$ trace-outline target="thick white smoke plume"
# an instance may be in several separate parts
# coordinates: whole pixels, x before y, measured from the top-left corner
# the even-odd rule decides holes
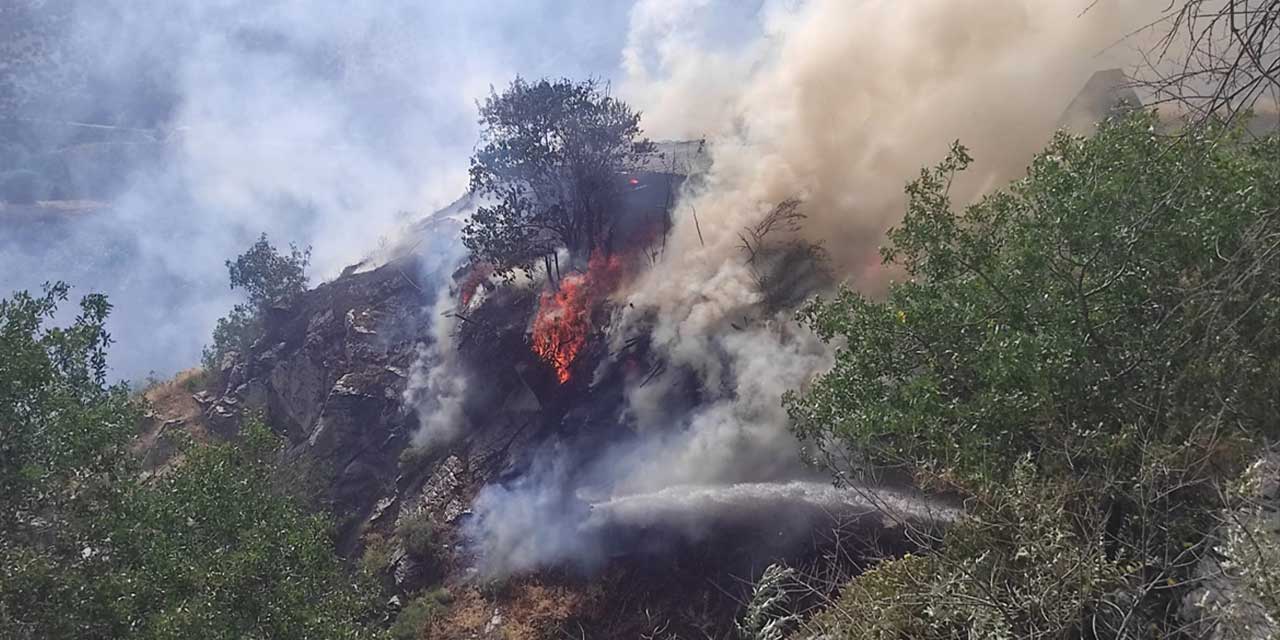
[[[216,319],[233,304],[223,265],[264,230],[278,243],[313,245],[317,278],[330,278],[410,220],[397,212],[430,212],[464,190],[466,161],[476,140],[475,100],[518,74],[612,79],[612,91],[643,112],[642,124],[651,138],[706,139],[714,165],[681,196],[661,260],[614,297],[621,312],[611,325],[617,343],[642,332],[667,362],[666,372],[626,390],[627,413],[638,434],[583,459],[565,446],[549,446],[518,481],[485,489],[476,500],[471,532],[490,572],[516,571],[571,559],[588,562],[608,556],[606,524],[617,513],[634,523],[686,518],[681,530],[696,536],[717,506],[764,494],[833,497],[811,489],[769,490],[819,476],[799,463],[800,444],[788,433],[779,397],[831,363],[831,353],[781,311],[765,311],[756,278],[739,247],[740,233],[785,199],[799,198],[808,217],[802,236],[824,246],[837,277],[874,294],[894,275],[879,265],[878,247],[903,210],[902,186],[922,168],[938,162],[956,138],[969,145],[979,161],[952,193],[960,202],[1019,175],[1034,151],[1043,147],[1065,106],[1096,69],[1128,65],[1123,37],[1165,5],[1153,0],[654,0],[620,3],[508,0],[473,4],[394,0],[299,3],[288,0],[78,0],[52,33],[46,62],[0,67],[0,105],[9,87],[63,87],[0,117],[84,122],[144,129],[152,157],[117,182],[103,211],[71,224],[0,236],[0,296],[56,278],[108,293],[118,308],[111,325],[119,344],[111,360],[124,377],[194,365]],[[423,419],[417,445],[443,443],[459,431],[467,382],[453,358],[447,294],[437,294],[435,341],[423,347],[406,394]],[[45,145],[87,153],[66,135]],[[696,408],[686,400],[691,378],[700,392]],[[47,75],[49,59],[67,63]],[[33,7],[63,5],[21,0]]]
[[[432,311],[432,343],[417,346],[418,351],[404,395],[405,402],[418,412],[420,427],[413,435],[411,443],[413,447],[432,447],[452,441],[464,430],[465,422],[464,403],[469,382],[468,376],[458,361],[458,351],[453,339],[458,319],[451,312],[457,308],[457,302],[446,287],[440,287]]]
[[[674,517],[665,496],[742,493],[744,486],[809,478],[780,404],[781,396],[830,364],[830,354],[785,314],[761,315],[761,292],[740,248],[741,234],[785,198],[801,198],[807,218],[803,236],[823,243],[838,277],[874,294],[893,276],[879,265],[878,246],[904,209],[903,186],[922,169],[941,160],[953,140],[966,142],[979,161],[952,193],[960,203],[1016,177],[1048,139],[1064,109],[1094,71],[1124,63],[1114,45],[1157,3],[1017,0],[922,0],[915,2],[823,0],[766,3],[757,15],[757,34],[728,45],[716,36],[719,4],[705,0],[643,0],[632,9],[621,87],[624,97],[644,112],[644,125],[651,136],[707,139],[714,163],[700,186],[689,189],[675,208],[675,227],[661,260],[618,297],[625,312],[613,325],[618,337],[645,330],[670,364],[663,376],[629,392],[629,405],[642,436],[607,452],[594,471],[547,473],[565,466],[549,462],[513,487],[488,489],[477,502],[475,532],[490,570],[499,573],[570,560],[582,549],[607,546],[578,508],[528,510],[527,504],[628,504],[631,519],[644,507]],[[690,413],[674,411],[691,369],[710,398]],[[714,518],[713,499],[679,516],[694,520]]]
[[[117,343],[110,360],[118,375],[137,379],[152,370],[162,374],[195,365],[216,321],[235,302],[223,265],[265,231],[278,244],[313,245],[313,282],[334,276],[399,228],[407,212],[426,213],[454,200],[466,187],[466,162],[476,138],[475,100],[519,74],[579,77],[609,73],[621,60],[617,44],[625,32],[626,8],[590,1],[514,0],[480,3],[452,3],[405,0],[295,2],[288,0],[13,0],[0,26],[0,103],[14,111],[0,111],[0,157],[10,148],[5,133],[20,129],[40,134],[39,147],[75,161],[101,154],[97,168],[130,170],[112,182],[110,193],[92,194],[107,206],[59,225],[35,226],[25,233],[0,229],[0,298],[19,288],[38,288],[44,280],[66,279],[80,292],[104,291],[116,307],[110,326]],[[122,143],[81,144],[77,135],[107,131],[73,123],[141,130]]]

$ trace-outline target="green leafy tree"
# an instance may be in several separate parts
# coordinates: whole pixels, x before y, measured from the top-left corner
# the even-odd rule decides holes
[[[250,421],[240,442],[186,447],[180,460],[163,473],[144,480],[127,448],[143,413],[123,385],[107,386],[105,321],[110,307],[103,296],[86,296],[79,316],[67,327],[45,326],[67,294],[67,285],[56,284],[39,297],[22,292],[0,302],[0,637],[17,639],[56,638],[359,638],[377,635],[362,623],[376,613],[377,587],[349,574],[334,553],[329,524],[283,493],[269,490],[278,442],[262,423]]]
[[[42,523],[51,523],[49,514],[66,515],[79,509],[85,494],[70,489],[76,482],[89,489],[100,478],[110,478],[117,470],[121,444],[135,431],[141,415],[123,385],[107,386],[106,349],[111,340],[104,326],[111,307],[104,296],[93,294],[82,299],[79,315],[69,327],[45,327],[61,302],[67,299],[69,286],[59,283],[47,285],[41,296],[21,292],[0,301],[0,539],[7,543],[39,537]]]
[[[310,248],[303,250],[290,243],[288,254],[280,252],[263,233],[248,250],[233,261],[226,261],[231,289],[244,289],[248,298],[247,303],[235,305],[229,315],[218,320],[213,335],[213,344],[204,348],[202,355],[202,363],[206,371],[218,371],[228,353],[245,354],[262,334],[264,314],[271,306],[287,304],[304,291],[308,281],[306,270],[310,260]]]
[[[481,140],[470,166],[470,190],[493,201],[479,207],[463,230],[463,240],[475,260],[491,264],[497,273],[510,277],[517,269],[527,273],[541,260],[550,271],[552,256],[564,247],[575,260],[587,258],[607,241],[625,171],[634,167],[640,155],[652,151],[652,144],[640,138],[639,115],[622,102],[608,95],[596,81],[542,80],[532,83],[517,78],[504,92],[491,94],[480,107]]]
[[[347,573],[334,553],[330,525],[324,517],[306,512],[299,502],[263,489],[270,484],[279,441],[262,422],[250,421],[240,443],[188,447],[184,461],[170,472],[144,485],[132,485],[118,508],[109,512],[108,523],[114,539],[112,573],[103,577],[99,590],[115,595],[116,607],[122,609],[120,633],[129,628],[139,638],[358,638],[371,635],[359,622],[377,610],[377,585],[361,575]]]
[[[1031,467],[1024,477],[1075,497],[1062,505],[1077,541],[1101,544],[1108,561],[1123,569],[1121,597],[1091,590],[1078,610],[1111,633],[1130,633],[1140,624],[1163,633],[1179,628],[1176,602],[1196,584],[1195,567],[1216,534],[1223,484],[1239,471],[1253,442],[1275,435],[1280,422],[1280,186],[1280,141],[1246,139],[1241,131],[1208,124],[1163,137],[1153,114],[1140,113],[1105,123],[1089,140],[1060,133],[1029,167],[1027,178],[956,213],[948,197],[950,182],[972,160],[958,144],[944,162],[909,185],[907,212],[883,256],[905,268],[910,280],[892,286],[885,300],[872,300],[845,288],[831,301],[814,301],[799,316],[822,337],[840,343],[833,368],[784,400],[797,433],[811,444],[816,457],[842,476],[875,469],[911,472],[922,481],[992,502],[1003,496],[1021,460]],[[1006,564],[996,579],[1025,582],[1032,568]],[[1009,543],[998,526],[980,530],[992,552]]]
[[[244,254],[226,262],[231,289],[245,289],[250,305],[259,311],[276,304],[285,304],[306,289],[308,278],[305,272],[310,260],[310,248],[303,250],[290,243],[288,254],[282,253],[271,244],[265,232]]]
[[[202,352],[202,365],[207,372],[217,372],[223,365],[224,358],[231,353],[246,354],[263,332],[262,322],[258,313],[250,306],[243,304],[236,304],[228,315],[218,319],[213,334],[213,342],[211,346],[206,346]]]
[[[1277,140],[1250,142],[1216,128],[1196,129],[1171,139],[1154,133],[1154,116],[1146,114],[1106,124],[1093,139],[1058,135],[1030,167],[1028,178],[956,214],[947,196],[950,180],[971,161],[958,144],[945,162],[908,186],[909,208],[901,227],[891,231],[885,259],[903,264],[912,279],[892,286],[886,300],[876,302],[846,288],[832,301],[814,301],[800,317],[826,339],[844,338],[834,369],[802,394],[789,394],[786,403],[800,435],[820,443],[834,437],[878,462],[924,466],[969,483],[1001,482],[1018,458],[1031,454],[1041,468],[1080,469],[1084,463],[1101,468],[1132,463],[1136,444],[1187,439],[1213,424],[1246,433],[1271,433],[1280,422],[1280,353],[1277,238],[1280,185],[1271,178],[1280,167]]]

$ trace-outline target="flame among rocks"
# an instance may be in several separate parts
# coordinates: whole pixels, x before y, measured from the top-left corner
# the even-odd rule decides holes
[[[592,328],[592,315],[600,303],[617,287],[621,274],[621,261],[617,255],[606,256],[604,251],[598,249],[591,258],[586,273],[574,273],[561,278],[558,289],[543,291],[532,330],[532,351],[553,368],[560,384],[564,384],[571,379],[571,368],[586,343]]]

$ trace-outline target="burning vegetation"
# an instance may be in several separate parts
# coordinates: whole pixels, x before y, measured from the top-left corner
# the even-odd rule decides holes
[[[621,271],[621,261],[618,255],[606,256],[604,251],[597,250],[590,260],[586,272],[569,274],[560,280],[557,287],[543,292],[534,318],[531,339],[531,348],[536,355],[553,368],[558,382],[562,385],[570,380],[573,366],[593,330],[592,320],[609,294],[618,287]]]
[[[264,242],[231,267],[233,285],[250,287],[254,330],[220,351],[218,374],[150,390],[153,415],[137,446],[172,462],[137,488],[131,470],[97,454],[124,445],[138,408],[122,389],[103,389],[106,299],[91,297],[70,331],[39,329],[66,288],[0,302],[1,361],[27,364],[0,369],[16,429],[0,556],[13,580],[0,581],[0,637],[122,637],[156,619],[192,636],[211,631],[209,611],[232,612],[217,623],[265,637],[536,638],[566,637],[727,638],[1183,637],[1192,627],[1219,638],[1244,627],[1275,636],[1277,608],[1276,455],[1258,460],[1257,446],[1278,434],[1280,233],[1277,144],[1208,126],[1165,140],[1152,114],[1116,115],[1089,139],[1058,135],[1018,185],[955,213],[951,183],[972,161],[962,145],[907,187],[907,212],[882,253],[909,279],[875,297],[836,287],[828,246],[848,251],[810,225],[825,203],[794,184],[767,190],[750,174],[694,180],[642,166],[637,115],[590,84],[519,82],[481,107],[485,139],[472,164],[472,217],[449,250],[399,252],[389,261],[304,291],[305,252],[280,257]],[[166,439],[177,430],[243,441],[188,449]],[[202,588],[222,564],[252,590]],[[247,412],[263,411],[290,443],[283,453]],[[82,478],[101,476],[105,497],[76,490]],[[119,577],[151,587],[120,601]],[[326,509],[340,525],[304,515],[301,505]],[[65,458],[49,438],[72,442],[83,455]],[[80,520],[123,504],[127,517]],[[218,493],[192,516],[190,494]],[[431,228],[460,228],[458,218],[436,215]],[[327,551],[332,538],[360,575]],[[183,553],[155,554],[149,539]],[[210,560],[174,569],[175,557]],[[179,576],[179,590],[154,576]],[[82,427],[113,423],[110,434]]]

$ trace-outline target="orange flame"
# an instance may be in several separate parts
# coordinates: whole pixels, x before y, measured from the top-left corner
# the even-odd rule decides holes
[[[532,330],[532,351],[554,369],[559,383],[563,384],[570,379],[572,365],[585,345],[591,331],[591,317],[597,306],[616,287],[621,264],[617,256],[605,258],[602,251],[597,251],[589,261],[587,273],[581,274],[574,273],[562,278],[558,291],[543,291]]]

